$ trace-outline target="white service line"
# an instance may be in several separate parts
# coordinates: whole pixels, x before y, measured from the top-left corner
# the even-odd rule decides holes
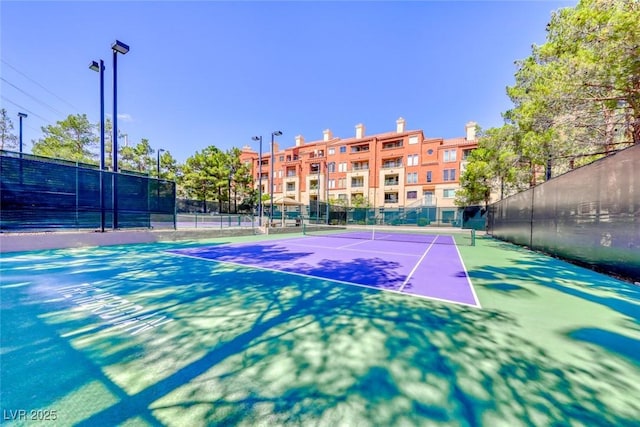
[[[405,287],[427,254],[431,249],[435,243],[439,235],[436,235],[434,239],[422,255],[414,267],[408,275],[406,279],[399,289],[400,290],[397,291],[402,292]]]

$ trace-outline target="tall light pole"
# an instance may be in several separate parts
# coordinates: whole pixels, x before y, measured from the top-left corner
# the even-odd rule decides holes
[[[113,161],[112,191],[113,219],[112,224],[114,229],[118,229],[118,222],[117,213],[118,208],[117,191],[118,155],[118,140],[117,117],[117,57],[118,53],[125,55],[129,50],[129,46],[117,40],[111,46],[113,53],[113,150],[112,148]]]
[[[20,112],[18,113],[19,121],[19,149],[20,157],[22,157],[23,149],[23,118],[25,118],[29,116],[25,113]]]
[[[99,62],[93,61],[90,63],[89,68],[94,71],[99,72],[100,80],[100,170],[99,174],[100,188],[100,209],[101,213],[100,228],[101,233],[105,231],[104,189],[104,174],[103,172],[105,168],[105,127],[104,96],[104,71],[105,69],[103,60],[101,58]]]
[[[259,226],[262,226],[262,172],[261,174],[262,168],[262,136],[256,136],[252,137],[252,141],[259,141],[259,149],[258,170],[258,174],[259,186],[258,184],[259,193],[258,208]]]
[[[325,167],[327,175],[326,180],[326,205],[327,225],[331,224],[329,219],[330,215],[329,194],[330,172],[330,165],[334,165],[335,168],[335,162],[325,162]]]
[[[322,163],[319,161],[317,165],[318,172],[317,183],[317,190],[316,211],[316,224],[319,223],[320,215],[319,208],[320,210],[320,190],[321,186],[320,183],[321,167]]]
[[[274,175],[274,165],[275,161],[274,144],[274,137],[283,135],[281,131],[274,131],[271,135],[271,157],[270,162],[271,166],[270,179],[270,216],[269,220],[272,221],[273,219],[273,197]]]
[[[228,212],[230,215],[231,211],[231,186],[232,180],[235,174],[235,167],[231,164],[229,169],[228,184]]]
[[[157,179],[159,180],[161,179],[160,175],[161,169],[161,153],[166,151],[163,149],[158,149],[157,154]]]

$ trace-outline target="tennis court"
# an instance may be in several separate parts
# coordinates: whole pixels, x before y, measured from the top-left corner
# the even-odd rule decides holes
[[[307,277],[325,279],[346,284],[384,290],[479,307],[478,301],[459,253],[454,235],[387,228],[382,231],[369,228],[320,226],[315,228],[305,225],[305,239],[293,238],[262,242],[198,247],[172,251],[174,254],[300,275]],[[458,232],[460,242],[471,241],[470,231]]]
[[[481,235],[472,246],[465,237],[453,236],[453,243],[443,236],[417,242],[376,239],[304,235],[258,236],[11,253],[2,254],[1,297],[1,401],[3,424],[13,425],[67,425],[151,425],[186,426],[231,425],[251,426],[296,425],[345,426],[439,425],[544,426],[552,425],[637,426],[640,389],[640,287]],[[430,288],[445,290],[463,283],[478,298],[471,302],[452,296],[434,295]]]

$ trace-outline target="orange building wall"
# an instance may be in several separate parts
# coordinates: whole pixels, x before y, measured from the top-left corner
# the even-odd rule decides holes
[[[319,163],[321,168],[319,177],[320,185],[319,194],[321,202],[327,200],[327,165],[335,164],[335,170],[328,173],[328,178],[335,183],[329,190],[329,198],[338,199],[342,194],[350,203],[352,195],[362,193],[372,206],[385,206],[390,207],[437,204],[442,207],[453,207],[453,197],[445,197],[445,191],[458,189],[461,170],[465,165],[464,154],[477,147],[473,122],[467,124],[467,137],[449,139],[437,138],[425,138],[422,130],[404,131],[404,120],[399,118],[395,132],[370,135],[364,134],[364,126],[356,130],[362,137],[341,138],[333,137],[328,130],[324,132],[323,139],[309,142],[298,136],[294,146],[280,149],[278,142],[274,144],[275,157],[274,170],[274,198],[286,196],[307,204],[319,197],[317,187],[313,185],[318,179],[318,174],[312,167]],[[268,180],[271,170],[270,141],[263,142],[263,194],[269,194]],[[243,147],[241,158],[242,162],[251,162],[255,182],[258,182],[258,147]],[[369,170],[356,170],[353,165],[358,162],[368,162]],[[385,193],[392,194],[397,193],[397,201],[385,201]],[[453,179],[445,181],[445,170],[455,170]],[[408,182],[409,174],[416,174],[417,182],[413,183]],[[409,191],[416,191],[416,198],[406,198]],[[433,198],[425,198],[425,192],[433,192]],[[408,157],[418,155],[415,165]],[[427,171],[431,171],[431,182],[427,182]],[[351,184],[364,183],[363,187],[355,187]],[[401,142],[401,147],[392,146],[394,142]],[[287,183],[294,189],[287,192]],[[400,164],[393,164],[395,158]],[[359,146],[364,149],[357,152]]]

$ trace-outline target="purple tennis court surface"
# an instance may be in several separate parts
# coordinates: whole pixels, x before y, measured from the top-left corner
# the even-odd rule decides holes
[[[265,269],[330,280],[348,284],[408,294],[443,301],[479,307],[480,306],[458,251],[451,236],[438,236],[436,242],[402,242],[383,240],[364,240],[307,236],[307,237],[247,243],[218,245],[169,251],[174,254]]]

